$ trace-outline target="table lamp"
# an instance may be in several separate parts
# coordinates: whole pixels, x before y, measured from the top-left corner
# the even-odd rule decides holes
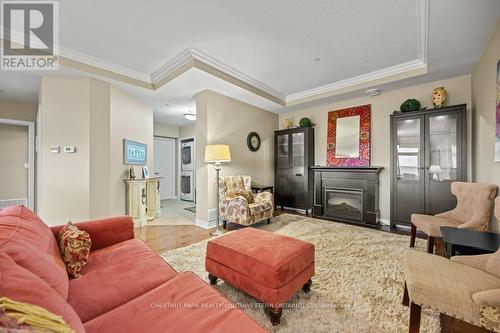
[[[224,233],[223,231],[219,229],[220,219],[219,214],[219,192],[218,188],[219,184],[219,174],[221,167],[221,163],[226,162],[230,162],[231,160],[230,150],[228,145],[220,144],[214,145],[207,145],[205,149],[205,162],[211,164],[215,164],[216,176],[217,203],[216,218],[216,230],[210,234],[214,236],[220,235]]]
[[[429,173],[433,175],[433,180],[441,181],[440,180],[439,174],[443,171],[442,170],[440,166],[440,165],[431,165],[429,168]]]

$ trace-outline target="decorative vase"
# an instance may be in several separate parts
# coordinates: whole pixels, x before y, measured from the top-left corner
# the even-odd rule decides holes
[[[286,118],[285,120],[284,118],[283,125],[286,130],[287,129],[291,128],[292,124],[290,119]]]
[[[433,95],[432,99],[434,107],[437,108],[443,107],[445,104],[447,96],[447,93],[444,87],[438,87],[433,89]]]

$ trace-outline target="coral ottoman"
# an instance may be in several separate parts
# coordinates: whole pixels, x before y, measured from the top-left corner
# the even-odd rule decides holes
[[[292,298],[301,287],[306,292],[310,291],[311,279],[314,274],[314,245],[294,238],[279,235],[249,227],[210,240],[207,246],[205,266],[208,273],[211,285],[216,283],[218,277],[251,296],[266,304],[273,325],[279,324],[282,311],[282,305]]]

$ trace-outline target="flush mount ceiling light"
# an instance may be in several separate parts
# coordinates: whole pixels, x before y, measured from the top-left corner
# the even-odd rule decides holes
[[[374,89],[370,89],[366,90],[366,94],[372,97],[375,96],[379,95],[380,93],[380,89],[372,88]]]
[[[186,113],[183,115],[185,119],[193,121],[196,120],[196,114],[192,113]]]

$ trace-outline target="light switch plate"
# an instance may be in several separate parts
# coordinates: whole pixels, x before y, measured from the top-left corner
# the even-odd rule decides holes
[[[64,149],[64,153],[75,153],[76,151],[76,147],[74,146],[65,146]]]
[[[59,154],[60,152],[60,147],[58,146],[51,146],[50,148],[50,152],[54,154]]]

